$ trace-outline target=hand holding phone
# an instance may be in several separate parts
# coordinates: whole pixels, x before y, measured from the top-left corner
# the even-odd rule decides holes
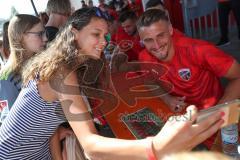
[[[199,116],[198,114],[197,122],[203,121],[202,120],[207,118],[213,114],[213,113],[218,112],[224,112],[224,117],[223,115],[224,122],[222,126],[220,127],[224,127],[231,124],[238,123],[239,119],[240,100],[240,99],[236,99],[232,101],[231,101],[211,107],[207,109],[202,109],[204,110],[199,111]]]

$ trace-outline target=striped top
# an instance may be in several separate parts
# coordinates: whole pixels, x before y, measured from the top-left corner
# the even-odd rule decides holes
[[[0,160],[4,160],[8,159],[15,160],[30,160],[51,159],[49,147],[49,139],[59,125],[60,124],[65,121],[65,117],[63,113],[61,108],[60,101],[48,102],[42,99],[38,92],[37,85],[36,81],[31,80],[28,84],[20,93],[9,114],[5,120],[0,128]]]

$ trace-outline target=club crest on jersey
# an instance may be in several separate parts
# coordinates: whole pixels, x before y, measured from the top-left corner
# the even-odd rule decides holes
[[[191,77],[191,72],[189,68],[182,68],[184,69],[180,69],[179,68],[178,73],[181,78],[182,79],[186,81],[189,81]]]

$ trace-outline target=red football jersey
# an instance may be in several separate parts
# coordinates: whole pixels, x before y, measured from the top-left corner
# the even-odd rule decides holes
[[[233,58],[209,43],[204,41],[188,38],[184,36],[176,36],[173,40],[174,44],[175,54],[170,62],[165,63],[160,61],[154,56],[153,56],[145,49],[140,53],[139,58],[140,61],[157,62],[163,65],[168,69],[167,73],[159,79],[165,80],[172,84],[173,86],[172,92],[169,94],[176,96],[186,96],[186,102],[189,104],[193,104],[197,106],[199,110],[215,105],[219,101],[223,94],[223,89],[220,83],[219,78],[225,75],[234,62]],[[216,135],[215,134],[203,143],[210,149],[215,139]]]
[[[112,40],[116,42],[117,44],[121,49],[124,53],[128,55],[128,59],[129,61],[138,60],[138,56],[140,52],[144,49],[144,46],[140,44],[140,39],[139,35],[135,36],[130,36],[126,33],[125,32],[122,28],[123,27],[119,27],[117,32],[112,39]]]
[[[176,38],[183,36],[185,36],[182,32],[175,28],[173,28],[173,37]]]
[[[143,12],[143,8],[142,1],[140,0],[136,0],[133,2],[130,1],[132,0],[129,0],[128,3],[129,8],[133,11],[134,11],[137,16],[141,16]]]
[[[223,90],[219,80],[219,78],[225,75],[235,60],[233,58],[209,43],[204,41],[188,38],[184,36],[179,36],[173,39],[174,44],[175,54],[170,62],[162,62],[158,60],[155,56],[153,56],[145,49],[140,53],[139,58],[140,61],[156,62],[160,63],[165,66],[168,70],[166,74],[159,78],[169,82],[173,85],[173,89],[170,94],[177,96],[186,96],[186,101],[188,104],[192,104],[196,105],[199,109],[207,108],[211,106],[216,104],[223,94]]]

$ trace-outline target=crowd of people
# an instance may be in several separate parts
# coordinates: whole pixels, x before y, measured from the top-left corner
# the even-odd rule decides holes
[[[99,0],[99,6],[94,6],[91,0],[87,2],[82,1],[82,8],[72,12],[71,0],[49,0],[46,9],[47,16],[42,14],[38,17],[32,15],[20,14],[15,15],[11,20],[4,25],[4,31],[3,48],[0,53],[4,59],[4,64],[0,71],[0,159],[66,159],[63,150],[63,139],[68,135],[75,135],[85,154],[90,159],[161,159],[172,154],[185,151],[189,151],[200,144],[204,145],[205,149],[210,149],[215,138],[214,134],[219,130],[224,122],[223,118],[226,113],[217,111],[206,119],[196,122],[198,111],[222,103],[240,98],[240,66],[238,61],[209,42],[188,37],[172,26],[168,12],[161,0],[149,0],[145,12],[140,0],[114,0],[107,5],[104,0]],[[154,136],[138,140],[128,140],[111,137],[103,136],[98,126],[108,126],[107,122],[104,117],[104,112],[109,104],[115,102],[109,102],[113,89],[110,79],[112,72],[121,72],[124,77],[131,71],[130,78],[142,77],[148,79],[147,75],[155,78],[154,84],[164,89],[160,81],[166,82],[172,86],[170,91],[159,96],[167,105],[173,113],[182,113],[171,121],[167,121],[159,133]],[[146,61],[167,69],[165,74],[161,75],[152,69],[144,68]],[[225,89],[220,82],[219,77],[227,78],[229,82]],[[141,74],[140,70],[148,70],[148,75]],[[135,64],[134,68],[125,66],[127,64]],[[124,54],[128,58],[123,60],[120,54]],[[177,120],[183,116],[185,120]]]

